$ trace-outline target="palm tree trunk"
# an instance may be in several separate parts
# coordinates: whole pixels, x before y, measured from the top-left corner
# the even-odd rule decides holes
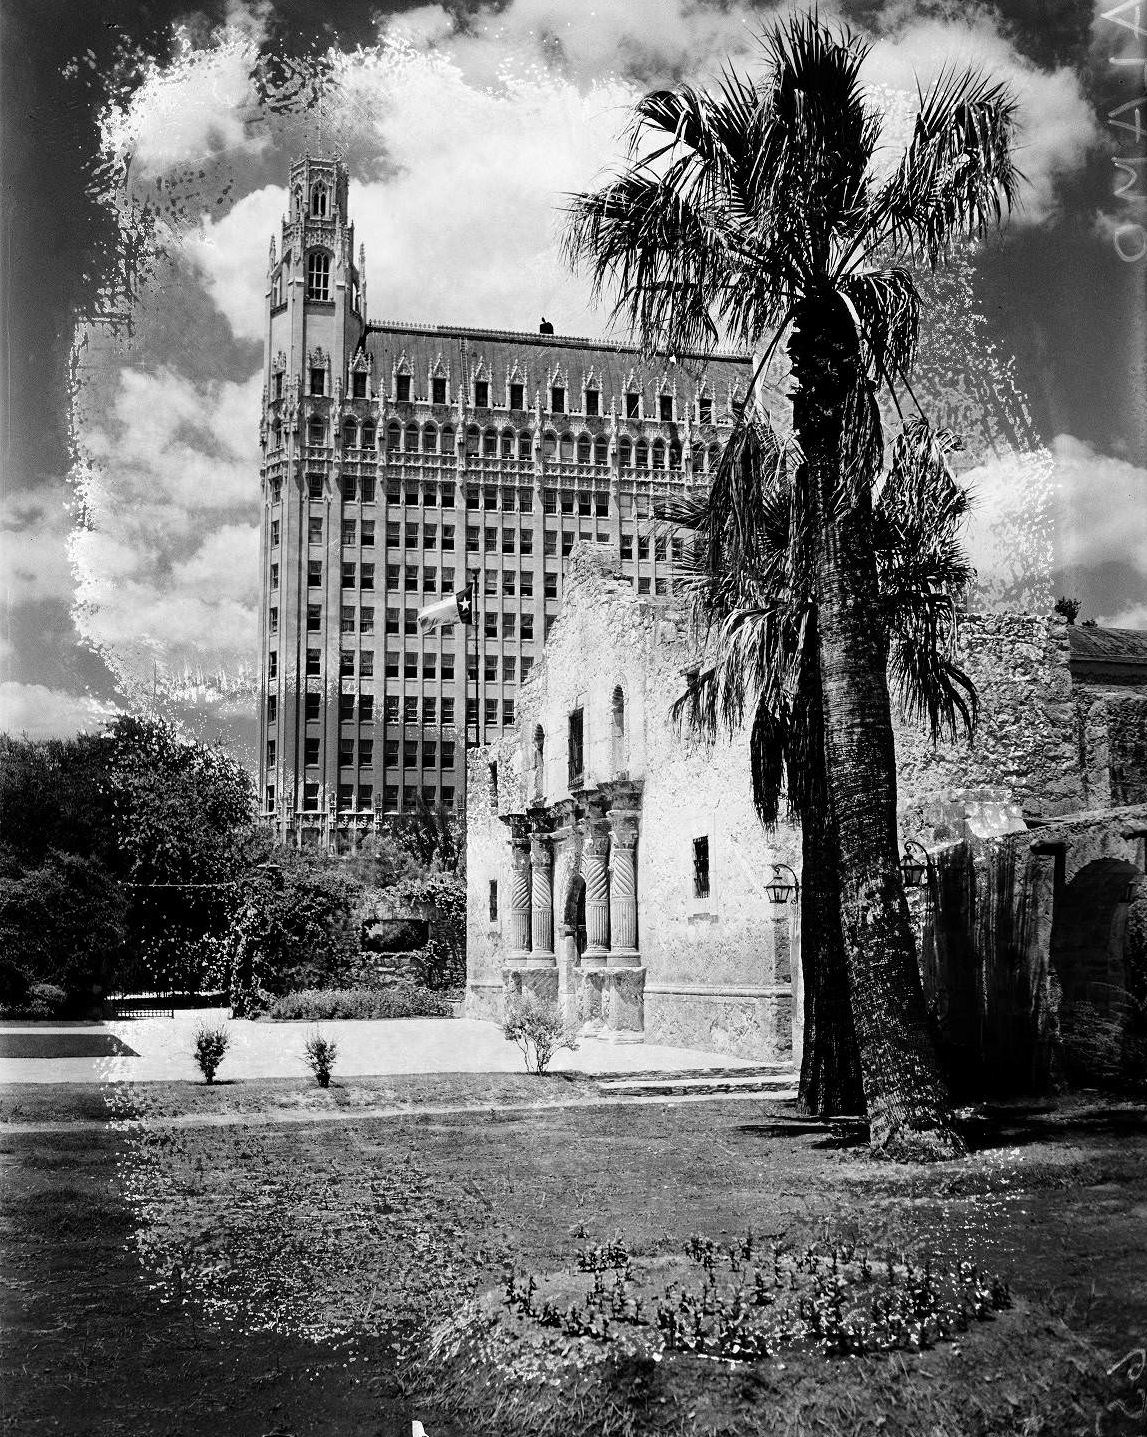
[[[801,958],[804,977],[804,1040],[797,1105],[804,1114],[821,1118],[865,1112],[858,1047],[851,1009],[848,973],[840,919],[841,897],[837,874],[838,846],[825,812],[813,809],[800,815],[802,837]]]
[[[878,590],[875,555],[871,537],[871,495],[863,482],[849,495],[842,493],[845,404],[863,386],[856,337],[848,314],[840,300],[812,298],[801,308],[790,349],[798,389],[794,397],[794,427],[805,458],[810,492],[820,506],[813,534],[828,806],[837,841],[843,939],[872,1147],[891,1156],[917,1158],[955,1156],[964,1148],[952,1125],[951,1104],[929,1033],[925,1003],[900,870],[896,824],[895,754],[883,637],[876,619]]]

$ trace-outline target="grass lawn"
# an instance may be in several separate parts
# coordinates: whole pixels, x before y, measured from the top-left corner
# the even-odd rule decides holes
[[[294,1083],[116,1086],[116,1120],[80,1133],[0,1130],[4,1432],[111,1434],[408,1434],[412,1411],[434,1437],[530,1431],[682,1434],[780,1432],[947,1434],[1139,1433],[1138,1405],[1133,1366],[1107,1370],[1147,1340],[1147,1115],[1091,1094],[1058,1107],[1003,1110],[973,1133],[976,1149],[964,1163],[920,1169],[872,1163],[853,1133],[794,1122],[787,1107],[745,1102],[495,1111],[518,1091],[564,1100],[580,1087],[561,1078],[511,1079],[360,1079],[321,1098],[347,1110],[342,1122],[174,1127],[162,1120],[181,1112],[221,1113],[257,1101],[284,1110],[316,1090]],[[826,1237],[895,1260],[968,1261],[1010,1283],[1015,1306],[927,1350],[835,1358],[797,1343],[749,1364],[650,1350],[648,1342],[574,1340],[503,1307],[504,1265],[556,1295],[589,1280],[571,1272],[579,1249],[620,1238],[651,1304],[668,1278],[683,1277],[685,1244],[695,1232],[728,1243],[751,1228],[758,1244],[784,1243],[791,1254]],[[2,1113],[11,1123],[106,1114],[105,1091],[64,1085],[50,1090],[5,1089]],[[358,1118],[353,1109],[397,1101],[466,1102],[482,1090],[495,1112]],[[453,1346],[448,1318],[487,1313],[489,1341]],[[450,1361],[424,1363],[427,1330]],[[398,1372],[396,1344],[414,1359]]]

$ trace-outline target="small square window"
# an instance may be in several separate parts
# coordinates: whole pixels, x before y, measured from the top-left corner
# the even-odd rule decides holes
[[[710,897],[710,853],[708,836],[693,838],[693,895],[695,899]]]
[[[321,560],[310,560],[308,563],[308,588],[322,587],[323,579],[323,565]]]
[[[373,520],[363,520],[361,527],[361,543],[363,547],[373,547],[374,543],[375,529],[375,524]]]

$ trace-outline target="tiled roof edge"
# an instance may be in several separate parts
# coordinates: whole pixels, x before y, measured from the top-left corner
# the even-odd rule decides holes
[[[563,345],[587,349],[602,349],[622,353],[641,354],[638,346],[602,339],[573,336],[440,325],[392,320],[367,323],[364,339],[372,333],[401,333],[408,332],[455,337],[531,343],[538,345]],[[749,364],[752,356],[734,352],[715,352],[707,354],[696,351],[684,351],[679,357],[683,359]]]

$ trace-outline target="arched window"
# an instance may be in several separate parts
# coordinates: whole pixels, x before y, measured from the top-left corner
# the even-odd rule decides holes
[[[312,446],[323,446],[325,436],[324,431],[325,427],[322,419],[318,417],[312,417],[308,420],[307,431],[307,443]]]
[[[664,443],[660,440],[655,440],[652,446],[652,467],[655,469],[664,469],[665,465],[665,448]]]
[[[405,427],[404,448],[405,452],[416,452],[419,446],[419,430],[417,424],[411,423]]]
[[[633,448],[631,440],[624,436],[619,442],[619,463],[621,467],[626,468],[632,467],[633,461]]]
[[[361,446],[365,449],[374,449],[376,442],[376,426],[372,423],[368,422],[363,424],[361,434]]]
[[[505,430],[501,435],[500,443],[501,445],[501,456],[505,458],[514,458],[515,438],[513,430]]]
[[[317,250],[308,256],[307,284],[307,299],[326,302],[330,297],[330,255]]]
[[[574,463],[575,449],[574,437],[570,434],[566,433],[561,436],[560,441],[560,460],[564,463]]]
[[[518,443],[519,458],[525,460],[531,459],[532,453],[533,437],[530,430],[524,430],[519,432]]]
[[[551,432],[546,432],[543,436],[543,457],[547,460],[552,460],[555,456],[557,449],[557,436]]]
[[[704,449],[699,445],[693,445],[691,451],[691,457],[692,469],[694,473],[701,473],[704,468]]]
[[[356,424],[353,420],[347,420],[343,427],[343,442],[344,448],[352,448],[357,447],[358,435],[358,428]]]
[[[605,467],[608,463],[608,441],[604,438],[598,438],[594,444],[594,461],[595,465]]]
[[[533,743],[533,784],[535,797],[542,797],[544,788],[545,733],[542,727],[539,725],[535,727]]]
[[[455,433],[452,426],[443,426],[440,435],[440,452],[453,458],[455,452]]]
[[[720,447],[717,445],[711,445],[707,452],[707,467],[709,472],[712,473],[717,469],[720,457]]]
[[[582,434],[577,441],[577,460],[579,464],[589,464],[591,461],[591,441],[588,435]]]
[[[623,689],[618,684],[613,691],[611,709],[611,765],[614,775],[620,775],[628,770],[628,754],[625,705]]]
[[[329,210],[329,200],[327,186],[321,182],[316,182],[311,189],[311,215],[320,218],[327,218]]]
[[[422,451],[426,453],[432,453],[437,451],[438,434],[436,428],[433,424],[427,423],[422,430]]]
[[[644,440],[639,440],[635,447],[635,467],[642,469],[648,468],[649,460],[648,446]]]
[[[483,454],[488,457],[497,457],[498,447],[498,438],[497,431],[493,429],[487,429],[483,435]]]
[[[282,297],[282,275],[280,271],[275,276],[272,283],[272,290],[271,299],[272,307],[277,307],[283,302]]]
[[[391,452],[398,452],[401,446],[401,430],[398,422],[392,422],[387,426],[386,437],[386,442],[387,450]]]
[[[480,431],[477,426],[469,426],[466,432],[466,453],[467,457],[477,457],[480,452],[481,436]]]
[[[275,450],[282,448],[282,422],[277,416],[273,423],[272,430],[272,446]]]
[[[681,450],[675,446],[671,446],[668,451],[668,464],[670,469],[677,470],[681,468]]]

